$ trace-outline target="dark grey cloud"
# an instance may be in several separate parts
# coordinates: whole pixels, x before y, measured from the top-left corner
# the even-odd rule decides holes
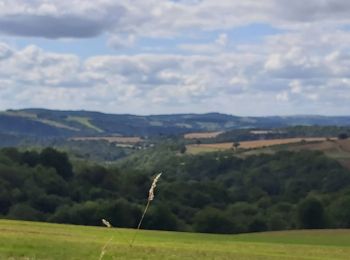
[[[46,15],[35,15],[25,14],[7,15],[0,17],[0,32],[10,35],[52,38],[52,39],[59,38],[88,38],[95,37],[112,28],[116,24],[123,13],[123,9],[119,9],[111,18],[100,19],[73,15],[62,15],[58,17]]]
[[[336,20],[349,19],[350,5],[350,1],[346,0],[315,0],[299,1],[281,0],[277,0],[274,6],[276,11],[274,14],[282,20],[291,20],[297,22],[309,22],[331,20]]]

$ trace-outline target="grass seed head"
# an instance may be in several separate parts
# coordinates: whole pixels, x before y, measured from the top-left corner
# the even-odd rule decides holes
[[[156,187],[156,185],[159,179],[162,174],[163,173],[159,173],[154,179],[153,181],[150,189],[149,192],[148,200],[151,201],[154,199],[154,191]]]
[[[109,221],[105,220],[107,219],[102,219],[102,222],[106,227],[111,228],[112,226]]]

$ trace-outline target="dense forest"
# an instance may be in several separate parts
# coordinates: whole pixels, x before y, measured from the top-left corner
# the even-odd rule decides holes
[[[144,221],[143,228],[169,230],[226,233],[234,233],[305,228],[333,228],[350,227],[350,172],[335,161],[328,158],[319,152],[304,151],[296,153],[290,152],[279,152],[273,155],[257,155],[239,159],[231,152],[210,153],[196,156],[192,155],[180,154],[176,145],[165,144],[157,149],[136,153],[123,160],[116,166],[105,167],[97,164],[77,163],[72,164],[65,153],[49,148],[38,151],[30,150],[24,151],[13,148],[0,149],[0,218],[18,219],[89,225],[100,225],[102,218],[108,219],[115,227],[135,227],[141,215],[147,196],[152,177],[159,172],[163,172],[156,191],[156,196]]]

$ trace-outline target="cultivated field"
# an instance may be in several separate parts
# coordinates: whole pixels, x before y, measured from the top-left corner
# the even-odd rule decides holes
[[[349,259],[350,251],[350,230],[296,231],[261,233],[238,235],[216,235],[170,232],[142,231],[137,235],[134,245],[130,247],[129,242],[134,232],[133,230],[77,226],[0,220],[0,259],[99,259],[101,250],[108,240],[103,259],[219,259],[253,260],[272,259],[328,259]]]
[[[205,139],[214,138],[218,136],[218,135],[222,133],[223,132],[196,132],[194,133],[189,133],[184,135],[184,138],[187,139]]]
[[[325,141],[326,139],[327,138],[322,138],[317,137],[313,138],[293,138],[277,139],[265,140],[245,141],[239,142],[239,148],[244,149],[253,149],[278,145],[296,143],[298,143],[302,141],[309,142],[314,142]],[[195,144],[187,145],[187,151],[190,153],[194,154],[202,152],[209,152],[216,151],[225,150],[233,148],[233,143],[231,142],[229,143],[224,143],[202,144],[198,144],[200,145]]]
[[[344,166],[349,169],[350,169],[350,139],[345,139],[347,140],[336,140],[314,143],[308,143],[304,144],[292,145],[287,149],[293,151],[306,150],[313,150],[320,151],[324,152],[327,156],[337,160]]]
[[[80,141],[98,141],[103,140],[107,141],[111,143],[124,143],[135,144],[140,142],[143,140],[139,137],[128,137],[110,136],[106,136],[102,137],[74,137],[69,140]]]

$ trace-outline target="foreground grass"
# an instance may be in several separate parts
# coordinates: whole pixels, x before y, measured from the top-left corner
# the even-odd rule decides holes
[[[142,231],[138,234],[134,245],[130,247],[129,242],[134,232],[133,230],[78,226],[16,221],[0,220],[0,259],[98,259],[103,245],[112,237],[112,241],[108,245],[103,259],[226,259],[349,259],[350,251],[350,230],[299,231],[262,233],[238,235],[215,235],[171,232]]]

